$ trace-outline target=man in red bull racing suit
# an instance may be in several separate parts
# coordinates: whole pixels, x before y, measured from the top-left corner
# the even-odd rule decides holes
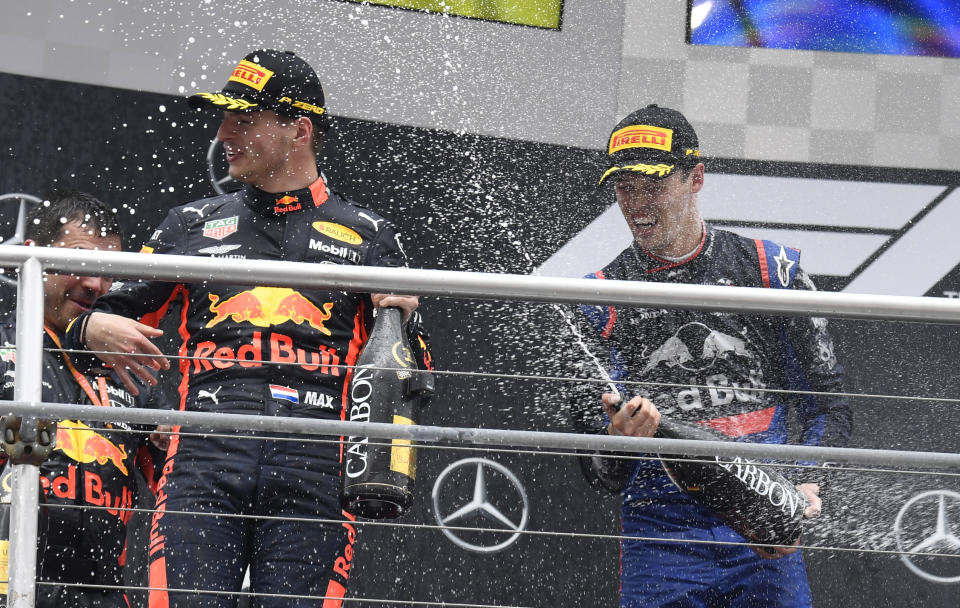
[[[151,606],[235,606],[246,567],[250,567],[253,606],[339,606],[349,577],[356,531],[338,501],[341,446],[329,441],[242,439],[249,432],[200,437],[180,428],[170,441],[150,537]],[[425,356],[415,297],[304,289],[199,284],[185,285],[148,281],[127,284],[97,301],[93,313],[77,320],[69,332],[74,344],[123,354],[102,357],[118,369],[149,379],[147,367],[159,367],[159,362],[139,355],[160,353],[148,339],[160,333],[151,327],[175,300],[180,303],[181,360],[180,409],[309,418],[343,419],[351,370],[371,328],[375,305],[403,307],[411,343],[423,367]],[[317,169],[316,155],[326,120],[322,87],[314,69],[293,53],[266,50],[250,53],[239,63],[222,92],[193,95],[191,104],[224,110],[218,137],[223,143],[231,176],[245,183],[242,190],[174,208],[143,249],[148,253],[357,265],[404,266],[405,257],[393,225],[378,214],[331,191]],[[318,524],[303,518],[346,520],[341,524]],[[295,601],[282,594],[321,598]],[[228,517],[237,514],[262,516],[268,519]],[[208,593],[183,593],[180,589],[200,589]],[[180,515],[174,511],[200,512],[204,515]]]
[[[127,560],[127,530],[138,489],[137,468],[142,472],[150,489],[154,488],[162,461],[158,450],[150,444],[145,434],[124,423],[85,422],[76,419],[59,421],[55,451],[39,468],[46,506],[46,547],[38,562],[37,608],[129,608],[123,590],[96,587],[124,585],[122,570]],[[42,375],[42,399],[47,402],[120,407],[145,407],[149,391],[133,396],[112,373],[81,374],[66,353],[50,351],[59,348],[68,323],[108,290],[113,281],[104,277],[47,274],[44,283],[44,347]],[[120,250],[120,227],[114,214],[100,201],[85,193],[62,191],[49,195],[49,204],[36,206],[26,222],[25,245],[108,250]],[[0,375],[3,379],[0,397],[13,400],[16,328],[15,315],[11,314],[0,322]],[[142,586],[146,580],[130,581]]]
[[[643,381],[652,385],[618,385],[618,394],[585,383],[573,396],[573,410],[585,431],[618,435],[653,436],[662,414],[677,420],[705,424],[734,441],[786,443],[790,438],[808,444],[845,445],[851,431],[851,413],[843,397],[826,395],[797,398],[764,388],[842,393],[842,375],[824,319],[750,314],[592,306],[582,305],[574,314],[585,349],[573,354],[580,375],[598,378],[600,365],[614,382]],[[705,181],[696,134],[681,113],[652,105],[630,114],[614,128],[609,144],[610,165],[600,182],[612,182],[618,202],[635,241],[604,269],[589,276],[598,279],[797,289],[815,288],[798,265],[800,252],[768,241],[748,239],[703,223],[695,197]],[[624,536],[664,540],[624,540],[621,558],[621,607],[810,606],[811,597],[800,552],[783,548],[762,556],[710,511],[672,483],[656,460],[613,459],[597,455],[582,459],[583,470],[594,485],[623,495],[622,522]],[[823,470],[802,469],[792,477],[811,502],[804,515],[819,515]],[[788,418],[799,422],[799,429],[788,428]]]

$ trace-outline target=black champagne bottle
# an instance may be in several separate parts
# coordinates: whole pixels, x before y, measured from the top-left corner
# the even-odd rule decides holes
[[[725,458],[718,456],[661,455],[663,467],[676,485],[710,508],[733,529],[749,540],[764,544],[793,545],[799,538],[802,531],[803,512],[808,503],[804,494],[791,482],[782,476],[776,469],[741,457]],[[683,423],[662,416],[656,436],[671,439],[690,439],[712,441],[725,440],[719,434],[700,425]]]
[[[372,332],[359,358],[350,384],[347,419],[351,421],[402,424],[417,424],[420,406],[419,393],[410,386],[416,383],[417,367],[402,327],[402,313],[399,308],[390,307],[379,309]],[[411,505],[416,469],[416,450],[412,441],[405,439],[375,439],[371,441],[367,437],[351,436],[346,439],[343,466],[342,506],[354,515],[374,519],[393,518],[402,514]]]

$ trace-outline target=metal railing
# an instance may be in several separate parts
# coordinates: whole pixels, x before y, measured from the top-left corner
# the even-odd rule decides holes
[[[41,394],[43,314],[43,271],[175,281],[280,286],[337,290],[410,293],[448,297],[695,309],[923,322],[960,323],[960,301],[950,299],[863,295],[718,286],[680,285],[461,272],[311,264],[255,260],[233,260],[64,249],[0,246],[0,266],[19,266],[20,294],[18,298],[16,347],[17,355],[14,401],[0,402],[1,415],[59,416],[89,420],[199,426],[214,429],[280,431],[327,435],[353,435],[473,444],[638,452],[680,453],[698,456],[738,456],[839,462],[855,464],[960,468],[960,454],[940,453],[599,436],[489,429],[475,429],[257,417],[253,416],[113,408],[43,403]],[[34,606],[39,470],[36,465],[20,464],[14,468],[10,558],[9,607],[26,608]]]
[[[543,277],[514,274],[500,274],[325,264],[308,264],[280,261],[219,259],[166,255],[162,256],[52,248],[33,248],[29,250],[10,246],[0,246],[0,266],[18,265],[30,258],[36,259],[45,270],[57,272],[83,272],[92,275],[141,278],[180,282],[200,282],[336,289],[350,291],[377,291],[463,298],[633,306],[714,311],[734,311],[789,315],[808,315],[864,319],[960,324],[960,301],[954,299],[869,295],[792,290]]]

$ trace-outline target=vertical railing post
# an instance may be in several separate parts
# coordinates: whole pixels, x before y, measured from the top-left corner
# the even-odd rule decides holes
[[[13,471],[9,567],[8,608],[34,608],[37,570],[36,560],[38,531],[39,466],[31,464],[15,464]],[[42,267],[36,258],[29,258],[21,265],[19,282],[17,312],[15,386],[14,399],[39,404],[42,400],[42,373],[44,300]]]

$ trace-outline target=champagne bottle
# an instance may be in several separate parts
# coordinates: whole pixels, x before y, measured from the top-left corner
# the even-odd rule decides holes
[[[799,538],[802,531],[803,512],[808,503],[804,494],[774,468],[743,458],[703,457],[670,455],[668,460],[661,460],[664,469],[675,484],[697,500],[710,508],[734,530],[749,540],[764,544],[793,545]],[[662,416],[656,436],[669,439],[724,440],[719,434],[700,425],[686,424]]]
[[[409,370],[417,368],[402,327],[402,312],[398,307],[379,308],[373,330],[358,360],[349,389],[348,421],[402,424],[416,424],[419,416],[421,397],[433,393],[433,375]],[[405,439],[383,439],[371,444],[367,437],[350,436],[346,440],[343,464],[343,484],[342,501],[344,508],[355,515],[373,519],[394,518],[406,511],[411,504],[416,470],[416,450],[412,441]]]

